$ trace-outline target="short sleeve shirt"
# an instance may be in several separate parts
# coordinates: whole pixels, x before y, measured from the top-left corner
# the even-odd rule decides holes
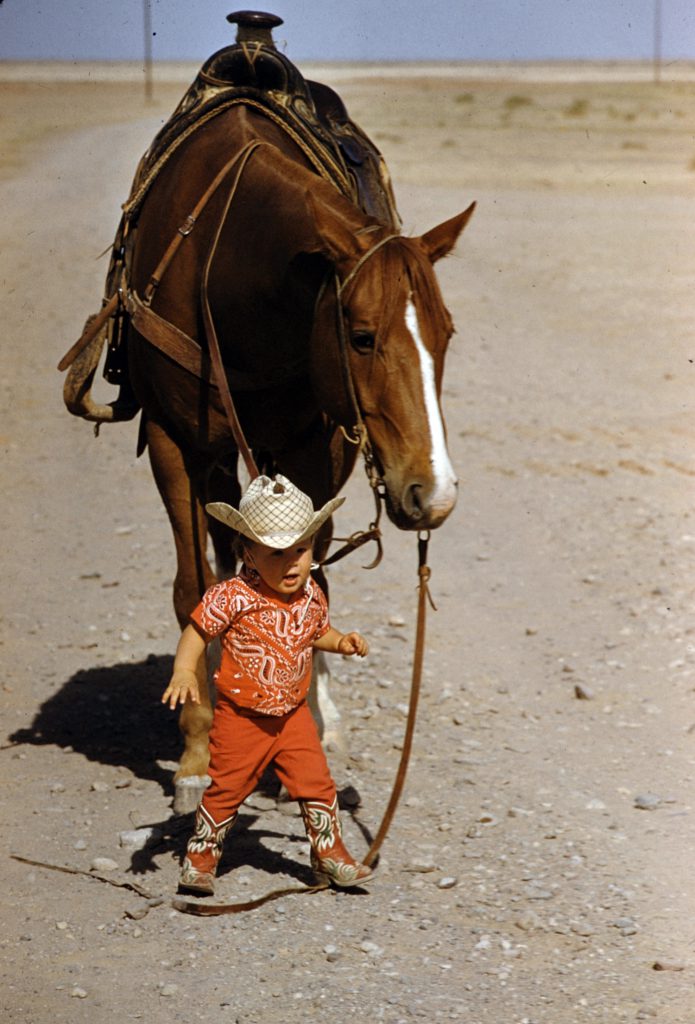
[[[279,716],[288,713],[306,699],[311,679],[313,643],[330,629],[326,599],[319,585],[311,577],[304,588],[285,602],[268,597],[259,591],[257,575],[243,572],[239,575],[210,587],[191,616],[191,620],[207,640],[220,637],[222,649],[221,665],[215,679],[218,691],[236,704],[266,715]]]

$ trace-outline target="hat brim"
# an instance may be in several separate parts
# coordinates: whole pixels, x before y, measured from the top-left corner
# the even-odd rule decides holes
[[[214,502],[206,504],[206,512],[238,533],[255,542],[276,549],[285,549],[310,538],[317,532],[334,511],[344,503],[346,497],[337,497],[330,500],[318,511],[314,513],[305,529],[292,532],[282,532],[260,535],[252,528],[240,511],[223,502]]]

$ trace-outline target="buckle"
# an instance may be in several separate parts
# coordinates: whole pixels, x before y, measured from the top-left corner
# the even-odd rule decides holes
[[[189,214],[183,224],[178,228],[178,232],[181,236],[185,237],[189,235],[192,231],[196,221],[195,217],[191,214]]]

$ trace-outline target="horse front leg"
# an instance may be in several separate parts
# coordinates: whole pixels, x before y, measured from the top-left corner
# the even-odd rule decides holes
[[[149,421],[147,427],[148,450],[153,474],[171,524],[176,548],[177,568],[173,593],[174,607],[179,625],[182,629],[188,624],[190,612],[195,608],[206,589],[216,581],[206,557],[207,524],[202,500],[203,480],[190,474],[182,450],[161,427]],[[209,780],[206,773],[209,761],[208,735],[212,720],[212,707],[208,682],[207,660],[204,653],[196,668],[201,704],[186,703],[180,712],[179,727],[185,744],[175,780],[174,812],[182,814],[195,809]]]

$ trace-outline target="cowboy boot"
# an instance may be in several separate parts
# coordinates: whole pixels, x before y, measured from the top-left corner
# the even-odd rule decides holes
[[[216,823],[201,803],[196,813],[194,832],[188,842],[186,855],[183,861],[179,882],[181,888],[204,894],[213,894],[216,871],[222,852],[224,838],[231,828],[237,816],[236,812],[220,824]]]
[[[355,860],[348,852],[342,840],[342,832],[338,808],[337,795],[331,804],[320,801],[298,801],[311,847],[311,866],[319,879],[325,879],[340,888],[347,888],[364,883],[372,877],[372,872],[369,867]]]

